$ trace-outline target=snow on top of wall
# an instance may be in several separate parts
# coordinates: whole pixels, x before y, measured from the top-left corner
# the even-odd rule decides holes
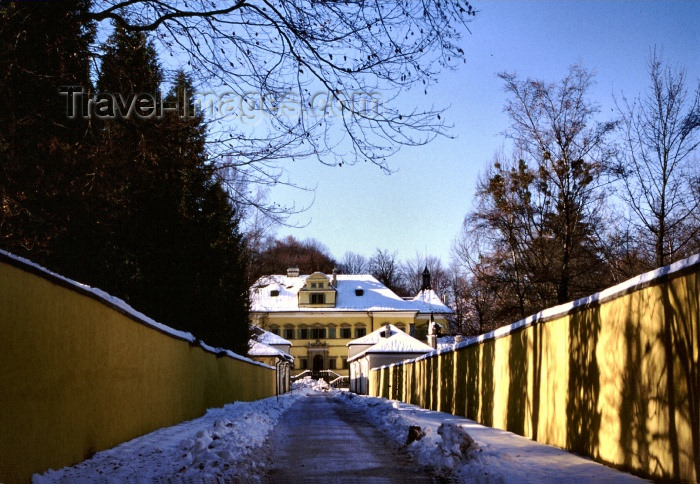
[[[199,343],[204,350],[219,355],[223,355],[253,364],[270,368],[272,367],[250,359],[228,350],[207,345],[188,332],[180,331],[158,322],[131,307],[128,303],[102,290],[73,280],[51,271],[27,259],[0,249],[0,259],[5,261],[16,267],[27,269],[36,274],[47,279],[59,282],[71,289],[97,300],[107,305],[140,323],[157,330],[169,336],[195,344]]]
[[[337,278],[337,293],[335,311],[408,311],[424,313],[451,313],[450,308],[445,305],[436,294],[421,294],[410,300],[404,300],[369,274],[351,275],[339,274]],[[289,277],[285,275],[271,275],[260,278],[251,288],[251,310],[255,312],[279,312],[294,311],[311,312],[328,311],[330,308],[298,307],[298,293],[305,285],[308,275],[302,275],[298,277]],[[357,289],[362,289],[362,295],[357,295]],[[278,291],[278,295],[273,296],[273,291]]]
[[[564,316],[579,308],[597,305],[609,300],[619,297],[650,285],[662,278],[700,264],[700,253],[671,264],[642,274],[592,295],[546,309],[512,324],[498,328],[488,333],[468,338],[450,347],[434,350],[411,361],[419,361],[440,354],[475,345],[489,340],[496,339],[509,335],[518,330]],[[379,369],[396,365],[394,363],[372,369]]]

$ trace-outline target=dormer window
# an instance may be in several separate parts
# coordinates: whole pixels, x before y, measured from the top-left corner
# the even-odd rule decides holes
[[[278,297],[280,293],[280,291],[278,290],[271,290],[270,292],[270,296],[273,297]]]
[[[363,296],[364,292],[364,289],[360,287],[359,287],[355,289],[355,292],[356,296]]]
[[[320,272],[315,272],[307,277],[304,285],[299,289],[298,296],[298,303],[300,308],[305,307],[317,307],[321,306],[331,307],[335,307],[337,292],[326,275]]]

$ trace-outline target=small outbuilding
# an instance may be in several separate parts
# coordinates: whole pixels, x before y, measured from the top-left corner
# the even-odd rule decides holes
[[[291,356],[291,350],[292,344],[289,340],[285,339],[280,336],[257,327],[253,327],[254,334],[253,339],[258,342],[262,343],[277,349]]]
[[[255,331],[253,339],[249,340],[249,346],[248,357],[252,359],[275,367],[277,371],[277,393],[282,394],[290,390],[290,379],[294,358],[289,354],[290,342],[276,335],[263,331]]]
[[[368,394],[368,380],[370,369],[377,367],[418,357],[433,351],[432,347],[409,335],[392,325],[389,324],[371,333],[348,343],[348,362],[350,366],[350,391],[360,394]]]

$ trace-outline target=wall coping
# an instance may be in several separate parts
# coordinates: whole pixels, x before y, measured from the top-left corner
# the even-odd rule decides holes
[[[0,249],[0,262],[5,263],[11,266],[40,277],[54,284],[74,291],[97,301],[126,316],[136,322],[158,331],[172,338],[183,340],[194,346],[199,346],[205,351],[220,357],[227,357],[270,369],[275,369],[273,367],[238,354],[230,350],[208,345],[190,333],[178,330],[158,322],[136,310],[123,300],[111,295],[104,291],[73,280],[51,271],[27,259]]]
[[[373,368],[370,370],[379,370],[414,362],[451,352],[507,336],[517,331],[537,324],[541,324],[582,310],[598,306],[606,302],[661,282],[666,279],[700,265],[700,252],[687,258],[657,269],[642,274],[592,295],[581,298],[571,302],[551,307],[509,325],[503,326],[487,333],[469,338],[451,348],[446,348],[430,352],[417,358]]]

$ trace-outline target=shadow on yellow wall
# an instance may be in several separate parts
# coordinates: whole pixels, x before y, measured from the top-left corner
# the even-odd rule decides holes
[[[92,292],[4,253],[0,254],[0,482],[26,481],[35,473],[76,463],[99,451],[160,428],[198,417],[207,409],[237,400],[253,400],[275,395],[275,371],[267,366],[205,350],[198,344],[170,335],[147,324]]]
[[[376,395],[397,398],[434,410],[452,411],[486,425],[508,430],[542,442],[590,456],[596,460],[653,478],[696,482],[700,477],[700,256],[694,256],[679,263],[634,279],[584,300],[544,312],[478,339],[469,340],[455,350],[373,370],[377,375],[391,371],[405,380],[392,385],[409,389],[402,393],[388,393],[386,387],[373,386]]]

